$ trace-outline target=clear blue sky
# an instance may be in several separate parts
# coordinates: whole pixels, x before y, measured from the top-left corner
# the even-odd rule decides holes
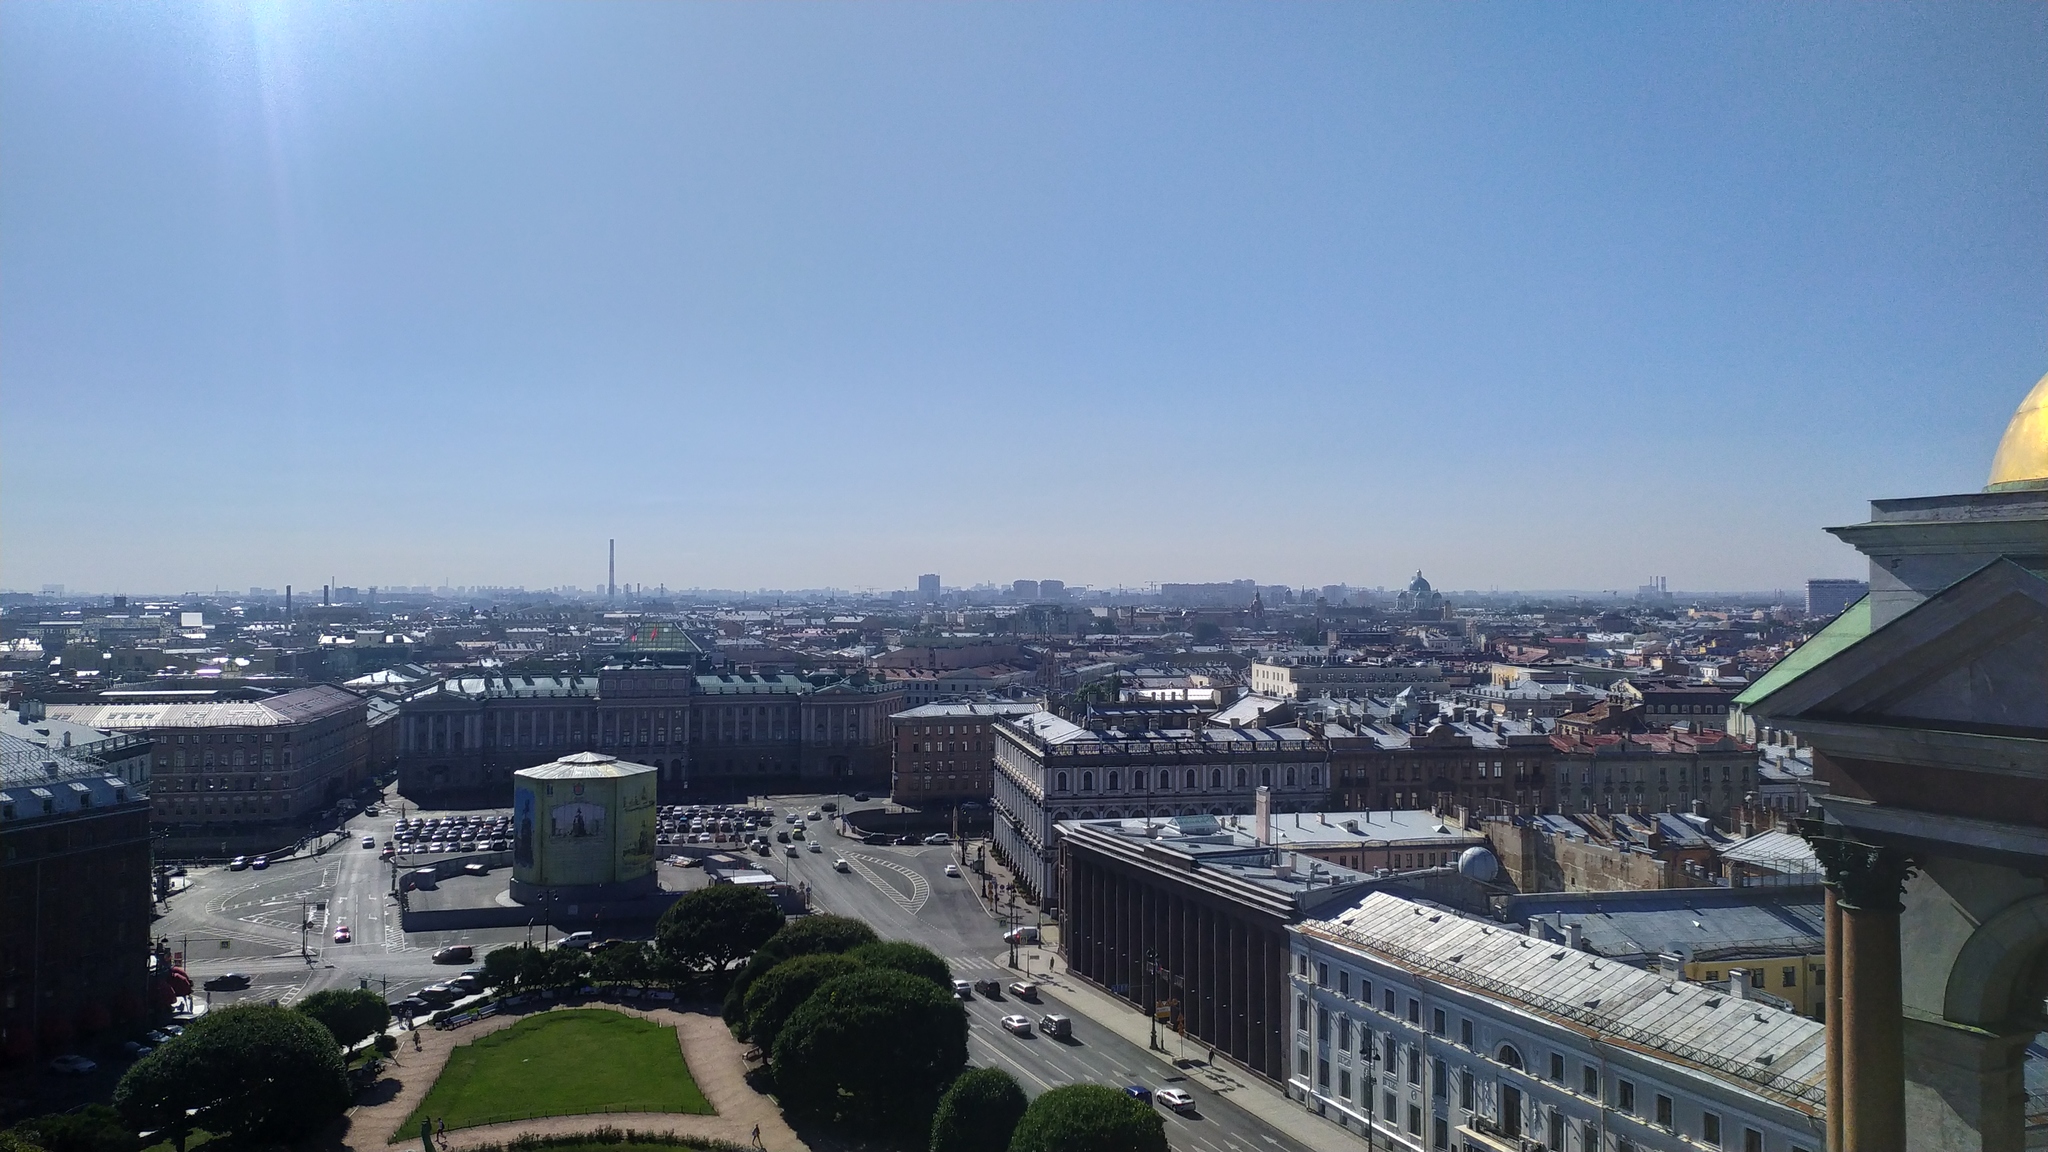
[[[623,580],[724,587],[883,586],[1047,576],[1097,585],[1165,580],[1396,583],[1420,566],[1441,586],[1761,588],[1861,570],[1821,527],[1862,519],[1869,498],[1977,489],[2009,412],[2048,365],[2048,6],[1758,4],[730,5],[640,4],[14,4],[0,6],[0,586],[148,591],[260,584],[599,583],[615,535]]]

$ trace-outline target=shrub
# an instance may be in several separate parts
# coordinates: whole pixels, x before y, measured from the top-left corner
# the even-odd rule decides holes
[[[786,1109],[855,1131],[924,1136],[941,1093],[966,1061],[967,1021],[963,1005],[927,980],[889,969],[865,969],[827,980],[791,1015],[775,1041],[772,1065],[777,1093]]]
[[[1115,1088],[1089,1084],[1076,1084],[1050,1089],[1032,1102],[1016,1125],[1008,1152],[1169,1152],[1162,1118],[1156,1109]]]
[[[1030,1103],[1015,1079],[1002,1069],[978,1068],[961,1073],[941,1098],[934,1117],[930,1137],[930,1152],[1006,1152],[1017,1123]]]
[[[888,940],[865,944],[847,953],[849,957],[866,966],[892,969],[928,979],[951,994],[951,972],[943,958],[924,946],[907,941]]]

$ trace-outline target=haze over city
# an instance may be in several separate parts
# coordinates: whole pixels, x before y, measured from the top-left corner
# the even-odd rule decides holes
[[[0,6],[0,395],[14,416],[0,467],[0,588],[156,592],[262,585],[597,585],[608,537],[623,540],[621,578],[668,587],[899,588],[933,570],[955,585],[1052,575],[1093,587],[1205,580],[1400,587],[1418,567],[1443,587],[1765,589],[1862,572],[1861,557],[1817,529],[1861,519],[1869,498],[1978,489],[2003,422],[2040,369],[2048,318],[2048,15],[2041,6],[1592,6],[158,6]]]

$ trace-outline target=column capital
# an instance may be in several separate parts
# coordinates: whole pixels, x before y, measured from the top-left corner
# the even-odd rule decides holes
[[[1826,875],[1826,885],[1835,890],[1839,904],[1851,910],[1898,912],[1904,910],[1901,899],[1905,883],[1918,871],[1910,855],[1891,847],[1863,843],[1843,836],[1831,835],[1822,821],[1809,819],[1799,822],[1799,831],[1812,847]]]

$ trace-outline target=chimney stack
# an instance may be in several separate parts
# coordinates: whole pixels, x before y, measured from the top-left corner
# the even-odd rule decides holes
[[[1271,789],[1263,785],[1257,788],[1255,795],[1255,837],[1258,844],[1267,845],[1272,842],[1271,815]]]
[[[609,539],[608,544],[608,570],[607,597],[608,601],[614,599],[616,595],[615,539]]]

